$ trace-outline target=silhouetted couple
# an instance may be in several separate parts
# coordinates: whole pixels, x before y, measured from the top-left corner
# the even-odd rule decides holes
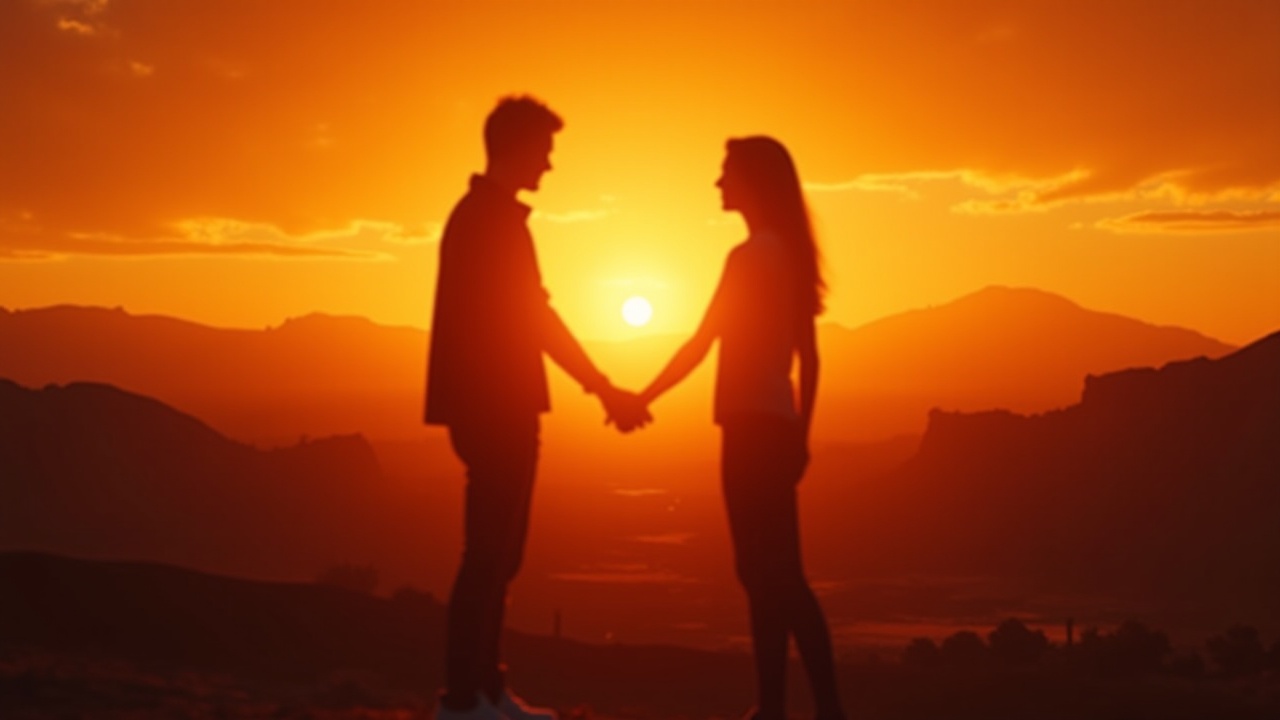
[[[592,362],[548,302],[527,222],[530,209],[515,198],[519,190],[537,190],[563,121],[535,98],[517,97],[501,100],[483,128],[487,163],[453,211],[442,236],[427,382],[426,423],[447,425],[453,449],[466,468],[464,553],[449,602],[445,689],[437,705],[436,718],[551,720],[553,711],[528,707],[506,688],[499,654],[507,587],[519,570],[525,543],[539,447],[539,415],[549,409],[544,352],[602,402],[607,420],[625,433],[650,423],[649,404],[688,375],[705,357],[716,338],[721,340],[713,415],[722,429],[722,481],[738,575],[748,597],[757,679],[757,704],[751,715],[760,720],[785,718],[785,682],[789,637],[794,637],[811,685],[819,720],[844,718],[837,693],[829,630],[823,613],[802,570],[795,489],[808,464],[808,441],[819,376],[814,318],[822,311],[824,288],[817,249],[794,164],[784,146],[767,136],[730,140],[719,181],[724,209],[743,214],[750,236],[730,253],[717,289],[699,328],[644,391],[637,394],[615,388]],[[799,357],[799,392],[791,384],[791,367]]]

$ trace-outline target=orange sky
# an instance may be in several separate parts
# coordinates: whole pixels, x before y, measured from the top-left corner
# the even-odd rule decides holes
[[[0,305],[12,308],[71,303],[116,306],[230,326],[265,326],[312,311],[365,315],[383,323],[425,326],[430,315],[437,229],[482,160],[479,125],[499,95],[528,91],[543,98],[567,120],[542,191],[530,197],[545,282],[563,316],[583,337],[624,338],[642,332],[690,331],[712,289],[725,253],[745,232],[738,218],[719,212],[716,178],[726,136],[768,132],[791,147],[805,181],[831,274],[830,319],[852,327],[893,312],[943,302],[990,284],[1038,287],[1068,296],[1085,306],[1197,329],[1229,342],[1246,343],[1280,326],[1280,3],[1264,0],[1012,2],[630,1],[533,2],[216,0],[7,0],[0,4]],[[641,332],[624,324],[617,307],[635,292],[653,300],[655,321]]]

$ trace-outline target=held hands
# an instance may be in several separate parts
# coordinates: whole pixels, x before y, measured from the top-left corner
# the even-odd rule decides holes
[[[614,424],[621,433],[628,433],[645,426],[653,420],[646,403],[638,394],[616,388],[611,385],[599,392],[599,398],[606,412],[605,424]]]

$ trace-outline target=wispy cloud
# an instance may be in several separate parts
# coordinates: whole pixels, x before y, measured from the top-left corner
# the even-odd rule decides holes
[[[1180,207],[1201,207],[1209,204],[1236,201],[1273,203],[1280,192],[1280,185],[1227,186],[1204,189],[1197,185],[1203,173],[1190,169],[1171,170],[1119,182],[1113,177],[1085,169],[1077,169],[1055,177],[1027,180],[1002,186],[998,183],[983,185],[967,183],[985,190],[995,197],[970,199],[953,205],[952,210],[963,214],[986,215],[1038,212],[1070,205],[1130,202],[1149,202],[1171,203]]]
[[[429,221],[417,228],[408,228],[400,224],[382,221],[359,220],[353,223],[353,227],[363,227],[370,231],[380,233],[380,241],[394,244],[415,246],[432,244],[440,240],[443,230],[443,223],[436,221]]]
[[[84,37],[91,37],[112,34],[100,18],[107,11],[109,4],[108,0],[38,0],[38,5],[57,9],[59,13],[54,25],[61,31]]]
[[[1087,175],[1085,170],[1072,170],[1057,176],[1038,178],[1006,173],[992,173],[982,170],[961,168],[946,170],[925,170],[894,173],[873,173],[860,175],[849,180],[833,182],[807,182],[804,186],[806,191],[820,193],[851,192],[884,192],[901,194],[912,199],[920,199],[924,194],[920,186],[933,183],[953,182],[988,194],[1006,196],[1000,200],[974,202],[1006,203],[1011,207],[1033,204],[1036,197]],[[978,206],[971,207],[965,202],[953,209],[963,212],[978,210]]]
[[[815,193],[837,193],[854,191],[867,192],[882,192],[899,193],[915,199],[919,197],[918,193],[909,185],[901,181],[901,176],[867,174],[847,181],[825,182],[803,182],[803,188],[806,192]]]
[[[48,260],[55,259],[54,256],[43,253],[0,247],[0,262],[28,261],[27,262]]]
[[[381,259],[375,253],[339,248],[312,247],[294,244],[257,241],[231,241],[210,242],[197,239],[133,239],[116,236],[77,233],[69,235],[59,242],[46,242],[43,247],[35,252],[54,257],[76,255],[110,257],[210,256],[231,257],[267,257],[281,259],[333,259],[366,260]]]
[[[1280,210],[1250,211],[1210,210],[1174,210],[1170,211],[1143,211],[1115,218],[1107,218],[1097,222],[1097,227],[1119,233],[1211,233],[1252,231],[1280,229]]]
[[[439,240],[440,223],[428,223],[420,228],[409,228],[397,223],[363,219],[353,221],[344,227],[291,236],[275,225],[224,218],[192,218],[173,223],[174,234],[160,237],[139,238],[101,232],[46,233],[33,222],[10,220],[0,225],[0,260],[60,259],[72,256],[125,257],[198,256],[234,257],[238,256],[277,259],[324,259],[378,261],[394,259],[385,246],[420,246]]]
[[[974,169],[936,170],[862,175],[847,181],[831,183],[809,183],[804,187],[811,192],[891,192],[913,199],[921,199],[927,192],[927,184],[951,182],[982,193],[951,205],[952,212],[968,215],[1005,215],[1041,212],[1076,204],[1138,203],[1174,206],[1166,210],[1147,210],[1097,221],[1096,227],[1119,233],[1195,233],[1255,231],[1280,227],[1280,211],[1270,210],[1280,198],[1280,188],[1271,186],[1253,187],[1234,187],[1206,192],[1191,189],[1196,172],[1187,169],[1168,171],[1137,180],[1118,190],[1112,180],[1085,168],[1076,168],[1057,175],[1036,178],[1014,175],[997,175]],[[1211,209],[1208,205],[1257,201],[1264,209]],[[1079,222],[1072,227],[1087,227]]]
[[[96,27],[84,21],[62,17],[57,20],[56,26],[59,30],[73,34],[83,36],[95,36],[98,32]]]
[[[183,239],[197,244],[218,247],[243,244],[293,248],[317,254],[327,253],[342,257],[374,259],[387,259],[385,253],[354,248],[361,247],[375,247],[381,244],[408,246],[425,245],[438,240],[441,227],[439,223],[428,223],[420,228],[410,228],[398,223],[368,219],[354,219],[343,227],[316,231],[299,235],[291,235],[274,224],[249,222],[228,218],[207,217],[182,220],[173,225]]]

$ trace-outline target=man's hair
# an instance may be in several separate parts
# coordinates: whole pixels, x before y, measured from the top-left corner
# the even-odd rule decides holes
[[[563,128],[563,120],[540,101],[528,95],[503,97],[485,121],[484,138],[486,153],[490,158],[505,156],[515,149],[554,133]]]

